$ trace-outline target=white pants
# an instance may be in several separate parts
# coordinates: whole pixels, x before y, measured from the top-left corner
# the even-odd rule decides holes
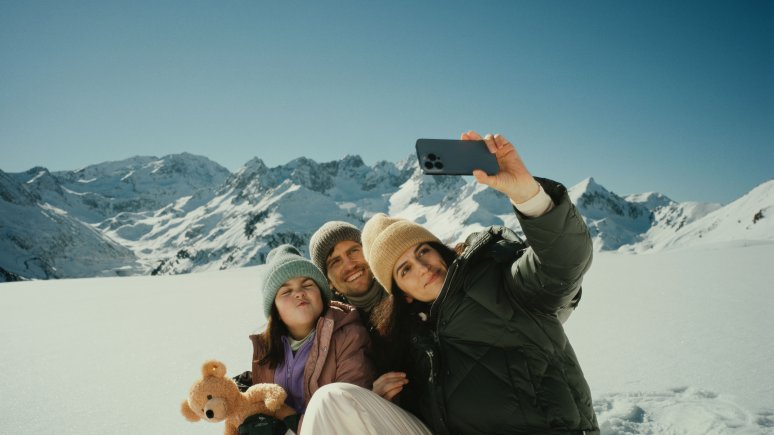
[[[333,434],[362,434],[381,435],[386,434],[415,435],[432,435],[431,431],[415,416],[373,392],[355,385],[344,383],[333,383],[324,386],[317,390],[312,397],[307,407],[301,428],[301,435],[308,434],[320,435]]]

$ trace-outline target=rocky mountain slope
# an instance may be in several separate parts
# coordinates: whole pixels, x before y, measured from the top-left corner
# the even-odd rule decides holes
[[[360,226],[377,211],[403,217],[424,225],[449,244],[461,241],[468,233],[496,223],[520,230],[508,200],[501,194],[462,177],[423,176],[412,155],[399,163],[381,162],[369,167],[357,155],[321,164],[303,157],[273,168],[255,157],[233,174],[206,158],[185,153],[161,157],[138,157],[93,165],[75,171],[51,172],[39,166],[18,174],[0,173],[0,281],[129,274],[171,274],[261,264],[269,250],[282,243],[292,243],[305,250],[312,233],[327,220],[344,220]],[[659,193],[618,196],[589,177],[567,190],[588,224],[597,250],[637,253],[729,240],[774,242],[772,207],[774,203],[774,180],[765,183],[731,204],[678,203]]]

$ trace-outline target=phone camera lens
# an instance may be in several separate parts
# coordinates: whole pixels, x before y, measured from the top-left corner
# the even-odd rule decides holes
[[[429,161],[425,161],[424,165],[426,169],[431,170],[429,169],[433,169],[433,163]]]
[[[427,155],[427,159],[431,161],[431,162],[437,160],[437,156],[435,154],[431,153]]]
[[[435,168],[440,170],[443,169],[443,165],[440,161],[436,161],[438,162],[435,162]]]

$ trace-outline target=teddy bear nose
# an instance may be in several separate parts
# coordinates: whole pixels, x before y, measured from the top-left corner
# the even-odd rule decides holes
[[[209,418],[213,418],[214,416],[214,412],[211,410],[207,410],[206,412],[206,416]]]

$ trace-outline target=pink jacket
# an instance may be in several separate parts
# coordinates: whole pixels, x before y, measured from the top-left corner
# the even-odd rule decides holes
[[[315,391],[322,386],[336,382],[344,382],[354,384],[370,390],[376,377],[376,371],[373,363],[365,353],[370,344],[370,338],[355,308],[343,303],[332,301],[326,314],[319,319],[316,326],[316,332],[310,353],[304,369],[304,401],[307,406]],[[274,369],[269,368],[268,364],[260,365],[258,363],[266,353],[263,334],[250,335],[254,348],[252,368],[252,383],[274,383]]]

